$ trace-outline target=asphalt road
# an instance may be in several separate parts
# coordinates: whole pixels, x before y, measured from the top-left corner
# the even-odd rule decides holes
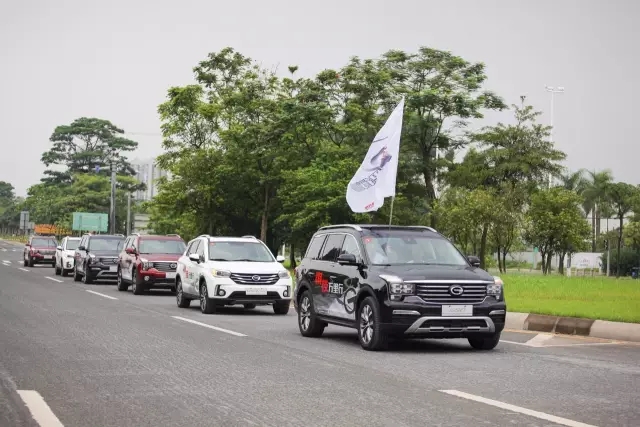
[[[293,308],[288,316],[275,316],[269,306],[248,311],[230,308],[217,315],[202,315],[193,301],[191,309],[178,309],[172,295],[162,292],[139,296],[117,291],[113,284],[83,285],[55,275],[52,267],[24,268],[21,263],[22,246],[0,241],[0,426],[194,426],[385,426],[471,426],[640,426],[640,346],[634,344],[506,331],[500,345],[492,352],[474,352],[465,340],[422,340],[399,343],[383,354],[361,350],[354,331],[330,326],[320,339],[303,338],[299,333]]]

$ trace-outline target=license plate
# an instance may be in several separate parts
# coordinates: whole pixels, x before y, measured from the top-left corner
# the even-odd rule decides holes
[[[468,316],[473,316],[473,305],[442,305],[442,317]]]
[[[113,265],[114,266],[110,266],[109,269],[110,272],[117,272],[117,266]]]
[[[167,272],[166,274],[166,278],[169,279],[175,279],[176,277],[176,272]]]
[[[267,290],[264,288],[248,288],[250,289],[246,289],[246,295],[267,295]]]
[[[46,260],[50,260],[53,259],[53,256],[51,255],[45,255],[42,257]]]

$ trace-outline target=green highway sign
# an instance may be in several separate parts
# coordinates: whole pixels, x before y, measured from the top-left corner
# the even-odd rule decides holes
[[[73,221],[72,230],[77,231],[83,231],[106,232],[108,231],[108,215],[104,213],[93,213],[73,212]]]

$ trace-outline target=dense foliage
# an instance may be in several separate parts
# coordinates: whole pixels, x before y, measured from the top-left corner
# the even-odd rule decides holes
[[[352,58],[338,70],[325,70],[310,78],[297,77],[298,67],[291,65],[283,78],[229,47],[210,54],[194,68],[195,84],[170,88],[158,110],[162,123],[164,154],[157,159],[159,166],[171,173],[159,182],[159,194],[145,206],[156,233],[178,233],[188,239],[200,233],[224,235],[256,234],[273,248],[289,243],[292,260],[306,246],[309,236],[322,224],[355,222],[382,223],[389,222],[389,203],[372,214],[352,214],[345,200],[346,187],[383,122],[402,96],[406,98],[393,220],[396,224],[430,224],[451,238],[465,252],[479,255],[485,267],[497,251],[499,270],[507,269],[507,253],[536,245],[543,258],[543,271],[548,273],[553,255],[564,257],[579,250],[603,251],[599,218],[619,218],[618,231],[611,247],[640,250],[639,228],[636,222],[624,228],[621,220],[638,211],[638,187],[624,183],[614,183],[610,171],[566,173],[561,163],[567,158],[548,141],[550,128],[537,122],[540,114],[522,97],[518,105],[512,105],[513,122],[470,131],[470,122],[489,110],[508,109],[502,98],[484,88],[487,77],[483,63],[472,63],[450,53],[425,47],[414,53],[393,50],[373,59]],[[48,169],[42,183],[32,186],[25,201],[0,202],[30,210],[33,221],[68,224],[71,211],[82,210],[106,212],[108,205],[108,163],[117,165],[120,200],[136,187],[125,155],[137,145],[122,136],[123,132],[107,120],[83,118],[53,131],[51,150],[41,156],[45,165],[63,166],[62,172]],[[7,207],[10,217],[17,211]]]

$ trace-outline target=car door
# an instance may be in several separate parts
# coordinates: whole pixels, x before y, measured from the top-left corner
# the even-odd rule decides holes
[[[324,245],[327,235],[323,233],[324,234],[316,234],[312,239],[308,246],[302,262],[299,268],[299,272],[300,276],[298,280],[307,282],[310,286],[310,291],[313,302],[315,302],[316,298],[320,292],[320,288],[317,282],[317,274],[320,270],[320,260],[319,262],[320,252]]]
[[[194,265],[193,286],[199,296],[200,290],[200,278],[204,273],[204,268],[207,258],[207,251],[208,247],[204,240],[200,239],[196,252],[200,258],[200,263],[193,263]],[[213,290],[210,291],[213,292]]]
[[[360,269],[357,265],[341,265],[336,262],[335,272],[336,280],[334,281],[341,283],[340,292],[329,293],[332,299],[331,306],[336,308],[332,311],[332,315],[345,319],[355,321],[355,304],[360,288],[362,273]],[[339,255],[348,254],[353,254],[358,262],[362,262],[361,250],[357,240],[352,234],[346,234]]]
[[[317,289],[314,298],[314,307],[318,313],[334,316],[338,313],[338,309],[336,305],[343,288],[337,261],[337,257],[341,250],[345,235],[342,233],[329,233],[320,254],[317,264],[318,267],[314,276],[314,283]]]
[[[57,267],[58,265],[63,266],[64,252],[66,245],[67,241],[67,237],[64,237],[57,248],[56,247],[55,258],[55,266]]]
[[[130,280],[131,276],[130,277],[129,261],[130,255],[126,251],[131,247],[131,243],[133,239],[132,237],[128,237],[125,241],[122,250],[119,255],[118,260],[118,266],[121,272],[122,278],[126,280]]]
[[[201,243],[200,238],[192,243],[186,254],[186,258],[184,261],[185,265],[183,274],[184,278],[183,283],[183,291],[193,295],[199,295],[194,285],[195,280],[194,279],[197,264],[189,259],[190,254],[197,254],[198,249]]]
[[[75,263],[76,269],[80,272],[84,273],[84,261],[87,255],[86,251],[88,244],[88,236],[83,236],[79,245],[75,252]]]

